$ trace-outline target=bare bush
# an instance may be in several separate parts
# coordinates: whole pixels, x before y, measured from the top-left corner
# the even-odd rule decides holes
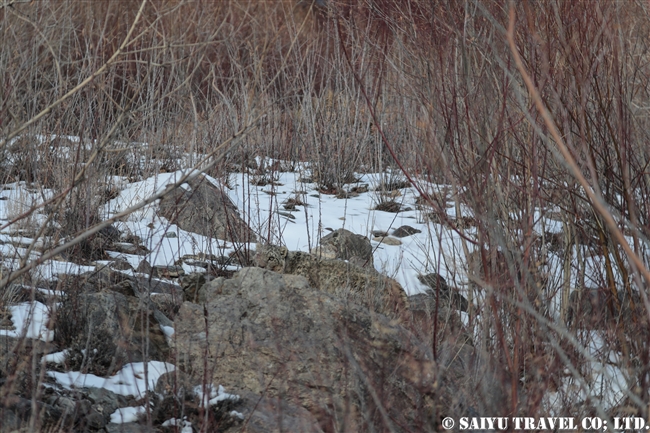
[[[153,174],[194,166],[229,182],[231,170],[256,175],[256,182],[272,185],[279,166],[266,166],[268,159],[310,162],[312,179],[323,193],[337,193],[361,171],[391,172],[377,190],[386,192],[398,187],[415,186],[430,219],[457,233],[463,246],[452,254],[470,265],[468,328],[477,352],[493,361],[509,413],[536,417],[551,413],[618,415],[628,408],[647,418],[650,361],[646,334],[634,330],[648,329],[648,240],[650,233],[648,122],[648,23],[646,5],[635,1],[590,3],[550,0],[538,3],[373,0],[359,3],[342,0],[287,2],[234,1],[201,2],[160,0],[131,3],[114,0],[97,2],[47,1],[0,4],[0,82],[0,182],[26,182],[35,197],[14,200],[7,220],[0,227],[29,230],[34,239],[54,233],[43,258],[57,256],[60,241],[74,239],[68,251],[77,263],[104,258],[93,237],[105,223],[98,209],[115,194],[114,175],[131,182]],[[612,353],[629,381],[620,401],[601,405],[591,379],[595,363],[607,364]],[[599,322],[601,351],[594,354],[586,350],[593,342],[572,319],[572,296],[607,312]],[[382,194],[377,200],[386,210],[399,211],[401,204]],[[433,332],[432,351],[435,359],[445,334]],[[27,272],[35,242],[21,258],[19,267]],[[446,216],[446,196],[455,200],[456,219]],[[582,396],[561,386],[570,379],[583,391]],[[236,137],[238,144],[222,153],[222,143],[231,143]],[[427,267],[441,266],[442,259],[432,257]],[[433,184],[446,184],[441,199]],[[559,396],[554,404],[547,400],[551,392]],[[443,235],[432,232],[432,243]]]

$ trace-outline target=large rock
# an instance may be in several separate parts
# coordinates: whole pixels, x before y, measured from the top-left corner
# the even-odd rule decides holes
[[[216,187],[202,175],[188,182],[190,189],[178,188],[163,197],[160,203],[159,210],[160,215],[179,226],[183,230],[200,234],[208,237],[237,242],[254,242],[256,237],[252,230],[240,217],[235,206],[223,191]]]
[[[444,325],[433,326],[430,302],[422,304],[415,316],[420,319],[400,324],[351,302],[311,287],[307,279],[299,275],[281,274],[258,268],[245,268],[229,280],[218,278],[202,287],[197,298],[202,305],[184,302],[175,321],[175,334],[172,345],[178,365],[193,376],[222,385],[231,392],[262,397],[268,402],[270,414],[258,413],[259,421],[269,420],[273,412],[280,418],[286,409],[292,415],[292,426],[249,428],[244,431],[318,431],[313,425],[313,416],[323,431],[361,432],[368,431],[439,431],[441,418],[505,412],[511,407],[510,398],[511,379],[505,374],[503,363],[486,358],[471,345],[455,310],[442,308],[436,318]],[[434,329],[438,330],[436,349],[437,363],[433,361],[432,338]],[[294,404],[309,411],[309,417],[296,408],[289,409]]]
[[[135,297],[112,291],[103,290],[95,293],[71,293],[67,295],[56,315],[55,330],[56,341],[64,347],[69,347],[70,351],[66,362],[71,369],[83,369],[98,375],[109,375],[120,369],[124,363],[152,360],[167,361],[168,349],[166,339],[160,328],[158,316],[152,304]]]
[[[192,424],[196,432],[204,430],[207,425],[209,431],[215,431],[214,426],[220,426],[216,431],[233,433],[238,432],[260,433],[285,432],[323,433],[315,419],[305,408],[284,399],[261,396],[248,391],[236,394],[229,394],[225,389],[221,399],[206,411],[201,403],[201,397],[195,390],[201,390],[206,385],[203,377],[193,377],[177,369],[173,372],[164,374],[159,378],[155,391],[161,400],[155,404],[152,416],[155,425],[162,424],[171,418],[182,419]]]
[[[437,369],[426,346],[419,343],[410,332],[383,316],[310,287],[306,279],[296,275],[284,275],[260,268],[244,268],[231,280],[219,278],[202,288],[199,296],[202,306],[187,302],[183,304],[175,321],[176,332],[173,344],[179,366],[197,376],[207,375],[212,382],[234,390],[245,390],[270,398],[278,397],[298,403],[316,417],[324,431],[403,431],[404,426],[429,424],[434,409],[427,406],[427,395],[436,392]]]
[[[323,237],[320,241],[323,250],[328,250],[333,253],[333,257],[324,257],[327,258],[334,258],[343,260],[347,260],[358,266],[373,268],[373,249],[370,240],[365,236],[357,234],[345,229],[338,229]]]

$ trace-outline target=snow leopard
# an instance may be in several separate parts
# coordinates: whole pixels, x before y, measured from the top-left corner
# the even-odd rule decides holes
[[[307,279],[312,287],[329,293],[343,299],[348,299],[355,303],[365,306],[371,310],[394,318],[399,316],[408,309],[408,301],[405,291],[397,281],[380,273],[373,269],[362,268],[354,264],[336,259],[320,259],[316,256],[305,252],[295,251],[289,251],[286,247],[258,244],[256,249],[255,262],[257,266],[276,272],[303,276]]]

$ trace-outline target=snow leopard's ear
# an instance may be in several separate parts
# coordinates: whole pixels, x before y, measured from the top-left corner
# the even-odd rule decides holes
[[[288,256],[288,252],[289,252],[288,248],[284,246],[281,246],[280,249],[280,253],[283,258],[286,258]]]

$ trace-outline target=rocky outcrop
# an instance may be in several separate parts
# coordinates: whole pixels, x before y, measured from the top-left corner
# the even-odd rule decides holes
[[[320,239],[321,248],[325,251],[330,251],[334,253],[323,258],[332,258],[346,260],[358,266],[373,268],[373,249],[370,240],[365,236],[357,234],[345,229],[338,229]]]
[[[219,277],[199,289],[198,304],[184,302],[174,322],[176,333],[171,344],[178,366],[195,377],[201,377],[244,395],[262,396],[272,413],[280,413],[283,407],[291,408],[292,425],[306,426],[293,430],[287,424],[286,431],[434,431],[441,428],[440,421],[444,416],[466,416],[470,414],[502,413],[509,404],[511,381],[506,375],[502,364],[485,357],[472,346],[456,311],[447,307],[440,307],[437,316],[432,311],[431,296],[414,307],[412,320],[398,323],[358,305],[311,287],[307,279],[298,275],[282,274],[259,268],[245,268],[229,280]],[[434,362],[431,342],[436,329],[438,363]],[[269,419],[270,414],[259,414],[260,420]],[[266,429],[280,432],[278,425]]]
[[[165,336],[161,330],[159,322],[164,319],[153,306],[137,298],[113,291],[104,290],[94,293],[74,293],[65,298],[57,314],[55,329],[56,341],[64,347],[70,348],[66,363],[71,369],[80,369],[100,375],[109,375],[120,369],[124,363],[151,360],[167,360],[168,348]]]
[[[100,375],[106,375],[120,369],[124,363],[151,360],[166,361],[169,354],[169,347],[160,326],[172,326],[172,321],[166,317],[177,311],[183,299],[182,289],[170,283],[163,285],[152,284],[143,277],[132,277],[106,267],[94,272],[77,276],[70,276],[60,288],[65,291],[61,305],[57,310],[55,324],[55,341],[63,347],[71,347],[66,361],[69,367],[83,370]]]
[[[189,188],[178,188],[163,197],[160,202],[159,213],[168,220],[184,230],[200,234],[208,237],[237,242],[255,242],[256,236],[247,224],[241,218],[235,206],[225,193],[202,176],[188,181]]]
[[[339,300],[327,293],[311,288],[305,278],[294,275],[284,275],[258,268],[245,268],[230,280],[219,278],[201,288],[199,299],[205,306],[185,302],[175,320],[176,333],[173,345],[180,367],[199,376],[206,374],[212,382],[222,384],[228,388],[245,390],[271,398],[281,398],[296,402],[316,417],[324,430],[348,431],[387,430],[401,431],[403,426],[427,422],[432,409],[422,410],[423,396],[434,391],[437,369],[428,352],[406,329],[395,324],[384,316],[370,312],[365,308]]]

